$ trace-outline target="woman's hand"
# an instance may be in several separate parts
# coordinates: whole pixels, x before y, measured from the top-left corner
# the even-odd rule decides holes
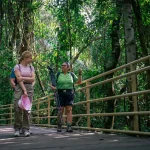
[[[79,76],[80,75],[82,75],[82,70],[80,68],[78,71]]]
[[[27,91],[26,90],[22,91],[24,92],[24,96],[28,96]]]
[[[50,84],[50,86],[52,90],[56,90],[56,87],[55,87]]]
[[[82,80],[82,70],[80,68],[78,71],[78,79],[76,83],[79,84],[81,84]]]
[[[23,80],[23,78],[21,76],[17,76],[17,78],[18,82],[24,81]]]

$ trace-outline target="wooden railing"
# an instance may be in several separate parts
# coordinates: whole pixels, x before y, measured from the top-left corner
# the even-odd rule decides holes
[[[141,66],[145,66],[140,64],[150,60],[150,56],[147,56],[117,68],[101,74],[83,81],[81,85],[75,85],[77,90],[76,89],[76,93],[81,92],[82,94],[85,93],[86,100],[82,100],[74,103],[74,107],[80,105],[86,105],[86,113],[84,114],[73,114],[73,117],[87,117],[87,126],[83,127],[75,126],[72,128],[79,129],[93,130],[100,131],[112,132],[125,133],[141,135],[150,135],[150,132],[143,132],[139,131],[139,116],[147,115],[149,116],[150,115],[150,111],[149,110],[143,111],[138,111],[137,100],[138,102],[138,96],[150,93],[150,89],[146,90],[138,91],[136,91],[137,87],[136,81],[137,79],[137,75],[144,72],[148,70],[150,70],[150,66],[142,67],[138,67]],[[55,95],[51,94],[50,95],[34,100],[33,105],[32,117],[31,117],[33,126],[34,125],[53,127],[57,127],[55,126],[57,125],[51,124],[52,119],[56,120],[57,116],[53,116],[51,112],[53,112],[51,111],[57,108],[50,105],[54,100],[54,96]],[[94,99],[91,99],[91,91],[90,93],[91,88],[106,84],[106,83],[111,82],[115,82],[121,79],[124,79],[129,78],[129,76],[132,82],[132,92],[130,93],[124,93],[124,94],[107,97],[98,98]],[[92,128],[91,125],[91,117],[93,117],[94,116],[133,116],[134,120],[134,130],[124,130],[112,129],[96,128]],[[125,112],[99,113],[90,113],[91,111],[90,107],[92,102],[93,103],[102,102],[117,99],[118,101],[122,98],[129,98],[127,97],[132,97],[133,107],[133,112]],[[0,121],[5,120],[6,120],[6,117],[4,117],[9,115],[8,121],[9,119],[9,124],[12,124],[13,120],[13,106],[11,105],[6,105],[4,106],[0,106],[1,111],[2,109],[8,109],[9,111],[8,113],[4,113],[0,114],[1,118]],[[117,75],[117,72],[122,70],[123,69],[129,68],[130,66],[130,72],[120,75],[116,76],[112,78],[108,79],[98,82],[92,84],[93,81],[101,78],[112,73],[116,73]],[[67,115],[63,115],[64,119]]]
[[[14,119],[13,114],[13,104],[9,104],[7,105],[0,105],[0,125],[7,125],[5,124],[11,125],[13,122],[13,117]]]

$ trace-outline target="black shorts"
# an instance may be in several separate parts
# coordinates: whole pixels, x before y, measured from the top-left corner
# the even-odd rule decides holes
[[[72,106],[72,105],[74,101],[74,90],[70,89],[71,90],[68,89],[66,90],[58,90],[58,94],[60,106],[63,107],[68,106]]]

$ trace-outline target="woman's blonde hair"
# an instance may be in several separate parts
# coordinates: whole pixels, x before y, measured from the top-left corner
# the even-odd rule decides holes
[[[24,51],[22,54],[20,60],[19,58],[20,63],[24,58],[27,58],[32,57],[32,53],[29,51]]]

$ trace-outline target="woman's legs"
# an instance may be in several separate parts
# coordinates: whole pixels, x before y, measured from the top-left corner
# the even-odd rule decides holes
[[[30,128],[30,115],[29,111],[23,110],[24,114],[23,112],[23,120],[22,129],[25,135],[26,136],[30,136],[29,130]],[[34,92],[33,88],[31,84],[24,84],[26,88],[28,96],[31,102],[32,102]]]
[[[72,106],[66,106],[67,120],[67,132],[73,132],[72,127],[71,129],[72,121]]]
[[[66,92],[60,92],[58,93],[59,97],[59,100],[61,108],[61,116],[62,116],[64,111],[64,106],[65,108],[65,113],[67,116],[67,126],[68,126],[70,130],[68,132],[68,129],[67,127],[67,129],[68,133],[69,132],[72,132],[71,126],[72,122],[72,106],[74,98],[74,92],[73,94],[72,90],[70,90]],[[59,123],[58,126],[58,130],[56,131],[61,132],[61,130],[59,128]],[[62,117],[60,118],[62,119]]]
[[[20,131],[20,130],[22,127],[22,109],[18,107],[15,107],[14,114],[14,130],[16,131]]]
[[[23,93],[19,85],[18,84],[15,88],[14,97],[14,129],[15,131],[19,131],[22,127],[22,110],[20,107],[19,109],[18,102],[21,97],[21,96]],[[14,136],[19,136],[19,133],[16,135]]]
[[[59,107],[61,108],[58,108],[57,118],[58,120],[58,124],[62,124],[63,120],[63,117],[64,107]]]
[[[68,124],[72,124],[72,106],[66,106],[66,109],[67,121]]]
[[[62,127],[63,117],[64,107],[59,107],[58,110],[57,116],[57,120],[58,124],[57,131],[60,132],[62,131]]]

